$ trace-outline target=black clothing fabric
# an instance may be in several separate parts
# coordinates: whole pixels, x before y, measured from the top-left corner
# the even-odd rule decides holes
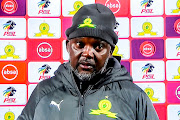
[[[146,94],[143,90],[133,83],[132,78],[127,71],[124,66],[120,65],[120,63],[114,58],[110,58],[107,67],[106,71],[102,74],[97,75],[91,82],[87,89],[81,94],[75,81],[70,68],[70,63],[64,63],[60,65],[54,76],[51,78],[43,81],[39,83],[33,92],[27,104],[20,115],[17,120],[159,120],[156,112],[150,100]]]

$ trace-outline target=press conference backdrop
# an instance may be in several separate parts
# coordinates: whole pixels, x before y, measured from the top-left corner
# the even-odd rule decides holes
[[[28,99],[36,85],[41,81],[54,75],[54,72],[61,63],[67,62],[69,58],[65,46],[65,39],[66,41],[65,31],[71,24],[72,16],[77,12],[79,8],[86,4],[95,3],[100,3],[105,5],[111,9],[115,15],[119,24],[115,30],[115,31],[119,38],[117,45],[113,53],[114,56],[122,56],[121,64],[125,66],[133,77],[135,83],[145,91],[153,103],[161,120],[180,120],[180,15],[180,0],[78,0],[80,1],[72,0],[0,0],[1,5],[0,12],[0,120],[15,120],[21,112],[28,100]]]

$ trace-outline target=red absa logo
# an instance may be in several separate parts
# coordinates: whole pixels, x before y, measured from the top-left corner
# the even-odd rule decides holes
[[[3,0],[1,3],[1,7],[2,11],[8,14],[11,14],[16,12],[18,7],[18,5],[16,1],[17,0]]]
[[[140,51],[143,56],[148,57],[149,57],[155,54],[156,48],[153,42],[147,41],[143,42],[140,46]]]
[[[52,47],[49,43],[45,42],[43,42],[39,44],[37,48],[37,52],[40,57],[42,58],[46,58],[50,57],[53,51]]]
[[[174,29],[179,35],[180,33],[180,19],[179,19],[175,21],[174,25]]]
[[[4,66],[2,70],[2,74],[3,78],[10,81],[10,80],[14,80],[18,75],[18,70],[15,66],[11,64],[8,64]]]
[[[119,1],[117,0],[107,0],[105,4],[105,6],[106,6],[111,9],[111,10],[114,14],[118,12],[119,12],[119,11],[121,7],[121,5]]]

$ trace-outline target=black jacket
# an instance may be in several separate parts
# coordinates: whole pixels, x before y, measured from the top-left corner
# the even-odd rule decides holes
[[[132,78],[124,67],[114,58],[110,58],[106,72],[102,74],[95,77],[95,82],[89,86],[87,90],[82,95],[80,92],[76,84],[70,68],[69,63],[65,63],[59,66],[58,70],[55,72],[55,76],[49,79],[43,81],[39,83],[33,92],[27,104],[21,114],[18,118],[18,120],[114,120],[159,120],[156,112],[151,102],[145,92],[140,88],[132,82]]]

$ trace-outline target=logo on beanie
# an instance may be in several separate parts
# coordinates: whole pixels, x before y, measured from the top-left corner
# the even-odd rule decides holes
[[[87,17],[83,22],[83,24],[79,24],[78,28],[82,28],[87,27],[92,28],[96,28],[96,25],[94,24],[92,24],[92,20],[88,15],[88,19]]]
[[[74,11],[70,11],[69,14],[69,15],[73,15],[84,5],[83,2],[79,1],[76,1],[73,6],[74,7]]]

